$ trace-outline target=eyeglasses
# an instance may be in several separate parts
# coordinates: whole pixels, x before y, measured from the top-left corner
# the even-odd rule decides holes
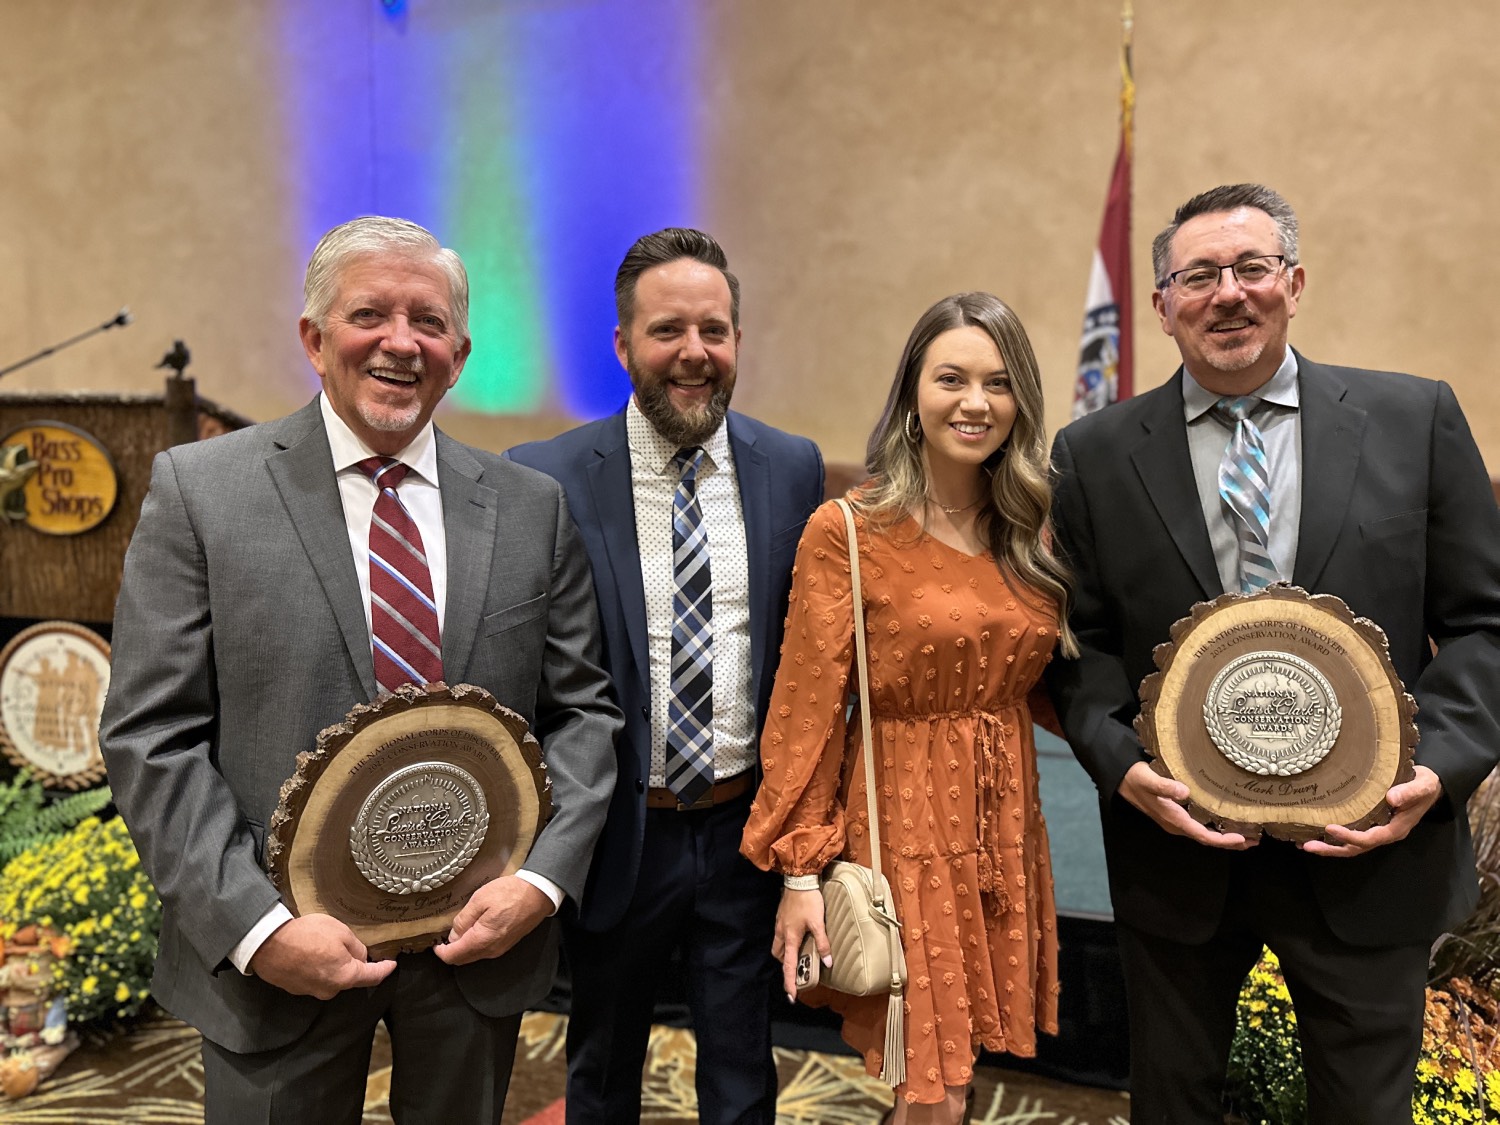
[[[1231,270],[1239,284],[1245,289],[1259,289],[1270,285],[1276,280],[1286,262],[1285,255],[1257,255],[1224,265],[1195,265],[1168,274],[1161,288],[1166,289],[1175,285],[1179,291],[1190,296],[1203,296],[1217,290],[1223,270]]]

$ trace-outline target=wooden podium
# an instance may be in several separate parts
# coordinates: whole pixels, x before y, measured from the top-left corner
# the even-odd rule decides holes
[[[117,495],[108,514],[96,525],[73,535],[38,530],[24,519],[0,518],[0,645],[26,621],[57,619],[106,626],[112,619],[125,553],[149,484],[152,459],[161,449],[243,428],[249,420],[196,395],[193,379],[171,376],[162,395],[126,395],[102,393],[0,393],[0,447],[9,444],[6,437],[20,431],[40,444],[36,430],[80,432],[113,463]]]

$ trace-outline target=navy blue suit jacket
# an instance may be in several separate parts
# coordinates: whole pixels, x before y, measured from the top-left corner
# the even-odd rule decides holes
[[[604,641],[604,660],[626,723],[617,743],[618,775],[605,829],[600,837],[579,909],[579,920],[586,929],[602,932],[623,918],[637,882],[645,821],[645,801],[651,754],[651,691],[645,599],[637,540],[625,415],[625,410],[544,441],[511,448],[504,456],[550,475],[563,486],[571,513],[578,524],[592,567]],[[726,418],[744,515],[749,574],[752,681],[757,740],[765,718],[786,615],[794,555],[807,518],[823,499],[824,465],[816,444],[731,411]]]

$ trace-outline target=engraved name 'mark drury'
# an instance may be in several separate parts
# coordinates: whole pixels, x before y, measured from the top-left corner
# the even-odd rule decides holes
[[[1337,739],[1343,715],[1331,685],[1317,669],[1304,660],[1284,652],[1262,651],[1240,656],[1222,669],[1211,683],[1202,713],[1213,743],[1228,760],[1246,771],[1265,776],[1293,776],[1313,767],[1325,757]]]
[[[404,895],[433,890],[449,882],[464,870],[482,845],[490,822],[486,802],[478,781],[466,771],[448,762],[416,762],[389,775],[365,800],[350,830],[351,856],[364,878],[382,891]]]

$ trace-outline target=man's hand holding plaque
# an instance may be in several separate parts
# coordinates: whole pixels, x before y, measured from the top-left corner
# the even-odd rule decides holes
[[[440,960],[456,965],[503,955],[554,910],[551,901],[534,885],[516,876],[504,876],[488,883],[478,889],[455,917],[445,943],[435,947],[434,951]]]
[[[1278,584],[1252,596],[1229,594],[1194,607],[1153,655],[1159,670],[1143,680],[1137,728],[1160,780],[1147,779],[1145,765],[1132,768],[1121,788],[1122,795],[1168,830],[1216,847],[1242,848],[1257,840],[1262,832],[1302,844],[1310,854],[1348,856],[1403,838],[1441,794],[1435,774],[1410,762],[1416,741],[1415,704],[1390,665],[1384,634],[1372,622],[1355,617],[1340,599]],[[1181,818],[1159,804],[1184,801]]]
[[[1424,766],[1413,765],[1413,779],[1392,787],[1387,793],[1386,802],[1391,811],[1390,822],[1365,830],[1356,830],[1343,825],[1328,825],[1323,839],[1306,841],[1301,847],[1311,854],[1335,857],[1349,857],[1404,839],[1443,794],[1442,785],[1435,772]]]
[[[1149,764],[1142,762],[1130,768],[1121,782],[1119,794],[1170,834],[1185,836],[1205,846],[1241,851],[1258,843],[1258,835],[1249,838],[1238,832],[1217,830],[1193,818],[1184,805],[1192,794],[1188,786],[1153,769]]]
[[[254,975],[292,995],[307,995],[326,1000],[347,989],[359,987],[372,987],[385,979],[397,967],[394,959],[369,961],[367,948],[344,923],[326,914],[314,913],[295,918],[276,929],[259,947],[249,963]]]

